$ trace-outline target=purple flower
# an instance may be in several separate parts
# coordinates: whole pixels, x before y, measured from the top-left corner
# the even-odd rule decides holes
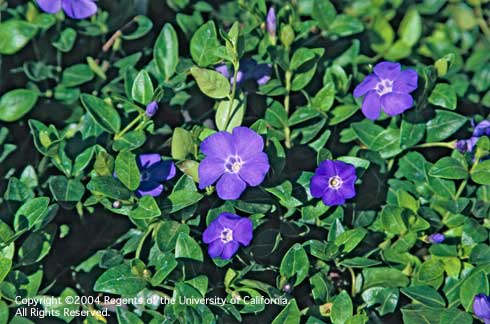
[[[382,110],[391,117],[402,113],[413,105],[413,97],[409,94],[417,88],[418,78],[417,72],[412,69],[401,71],[401,67],[399,63],[387,62],[380,62],[374,68],[374,73],[369,75],[354,89],[354,98],[365,96],[362,105],[362,113],[369,119],[374,120],[379,117]]]
[[[435,233],[430,235],[429,235],[428,239],[430,243],[437,244],[442,243],[445,239],[445,235],[440,233]]]
[[[484,120],[476,125],[475,125],[473,120],[472,124],[474,128],[472,136],[468,139],[464,140],[458,140],[456,143],[456,149],[462,153],[473,152],[474,149],[480,137],[485,136],[490,136],[490,121]]]
[[[89,17],[93,15],[97,12],[97,6],[94,0],[37,0],[39,7],[45,12],[54,14],[62,10],[71,18],[76,19],[84,19]]]
[[[251,80],[255,81],[259,85],[263,85],[267,83],[271,78],[272,70],[272,66],[269,64],[258,64],[255,60],[251,59],[242,59],[240,62],[240,67],[237,73],[237,84],[238,86],[242,85],[245,81]],[[234,79],[234,71],[228,68],[227,64],[221,64],[215,67],[215,71],[219,72],[224,76],[229,79],[233,85]]]
[[[474,297],[473,308],[473,310],[476,316],[481,319],[485,321],[486,324],[490,324],[490,297],[485,295],[486,294],[479,294]]]
[[[357,179],[355,171],[355,167],[347,163],[340,161],[324,160],[315,171],[315,173],[311,180],[310,189],[312,196],[316,198],[322,198],[325,205],[330,206],[343,205],[346,199],[352,198],[356,195],[355,188],[355,183]]]
[[[267,30],[270,36],[272,37],[276,37],[277,26],[276,15],[275,11],[273,7],[271,7],[268,12],[267,15],[266,20],[266,24]]]
[[[262,183],[270,167],[267,155],[263,152],[264,144],[262,137],[253,131],[246,127],[236,127],[231,134],[224,131],[218,132],[208,137],[201,143],[200,148],[202,152],[206,155],[205,159],[201,161],[198,171],[199,177],[199,188],[202,189],[217,182],[216,188],[218,196],[223,200],[238,199],[245,189],[247,185],[252,186],[257,186]]]
[[[176,173],[176,169],[174,163],[168,160],[164,161],[161,158],[160,154],[143,154],[138,156],[137,161],[138,167],[140,171],[140,184],[136,192],[137,196],[141,197],[142,196],[149,195],[155,197],[159,196],[163,191],[164,187],[162,182],[172,179]]]
[[[221,257],[223,259],[230,259],[235,255],[238,250],[240,245],[245,246],[249,245],[253,237],[253,224],[251,220],[245,217],[241,217],[237,215],[225,212],[223,212],[213,221],[209,225],[203,233],[203,242],[209,244],[208,253],[211,258]]]
[[[146,108],[145,112],[146,116],[150,118],[154,116],[157,112],[159,108],[158,103],[155,101],[153,101],[147,105]]]

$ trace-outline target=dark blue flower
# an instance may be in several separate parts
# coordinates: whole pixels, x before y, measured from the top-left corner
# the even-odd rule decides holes
[[[428,239],[429,241],[430,242],[436,244],[442,243],[445,239],[445,235],[441,233],[436,233],[429,235]]]
[[[223,259],[231,259],[236,253],[241,245],[244,246],[248,246],[253,238],[253,224],[251,220],[245,217],[241,217],[237,215],[225,212],[223,212],[213,221],[209,225],[203,233],[203,242],[209,244],[208,253],[211,258],[221,257]]]
[[[267,83],[271,79],[272,71],[272,65],[263,63],[261,65],[252,59],[242,59],[240,62],[240,67],[237,73],[237,84],[238,86],[242,85],[245,81],[251,80],[255,81],[259,85],[263,85]],[[234,79],[234,73],[233,69],[229,69],[226,64],[221,64],[215,67],[215,71],[219,72],[224,76],[229,79],[233,85]]]
[[[140,184],[136,192],[137,196],[142,196],[149,195],[155,197],[160,195],[163,191],[164,187],[162,183],[173,178],[176,173],[176,169],[174,163],[168,160],[164,161],[159,154],[142,154],[138,156],[137,161],[138,167],[140,171]]]

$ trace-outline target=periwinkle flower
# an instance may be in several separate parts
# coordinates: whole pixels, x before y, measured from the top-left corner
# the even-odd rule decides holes
[[[149,154],[142,154],[138,156],[137,161],[138,167],[140,171],[140,184],[136,191],[136,194],[141,197],[147,195],[155,197],[159,196],[163,191],[164,187],[162,183],[173,178],[176,173],[176,169],[174,163],[168,160],[162,160],[160,155],[155,153]]]
[[[270,167],[267,155],[263,152],[264,144],[262,137],[247,127],[236,127],[231,134],[225,131],[221,131],[211,135],[204,140],[200,145],[200,149],[207,157],[201,161],[198,169],[199,179],[199,188],[202,189],[217,182],[216,188],[218,196],[223,200],[238,199],[247,186],[257,186],[262,183]]]
[[[236,253],[241,245],[244,246],[248,246],[253,238],[253,224],[251,220],[245,217],[241,217],[235,214],[223,212],[216,219],[212,221],[203,233],[203,242],[209,244],[208,253],[211,258],[221,257],[223,259],[231,259]]]
[[[486,294],[479,294],[474,297],[473,306],[473,311],[476,316],[482,320],[487,324],[490,324],[490,297],[485,295]]]
[[[240,66],[237,75],[237,86],[241,86],[245,82],[249,80],[255,81],[259,85],[264,85],[269,82],[271,78],[272,70],[272,65],[263,63],[261,65],[252,59],[242,59],[240,62]],[[233,84],[234,80],[234,71],[228,68],[227,64],[221,64],[217,66],[216,65],[215,70],[230,80],[230,83]]]
[[[155,101],[153,101],[147,105],[145,111],[145,115],[150,118],[154,116],[157,112],[159,108],[158,103]]]
[[[490,120],[484,120],[476,125],[475,125],[473,120],[472,124],[474,128],[472,135],[469,139],[461,140],[456,141],[456,149],[463,153],[469,152],[473,152],[476,145],[480,137],[485,136],[490,136]]]
[[[410,93],[417,89],[418,77],[417,73],[414,69],[401,70],[400,63],[386,62],[380,62],[374,68],[374,73],[367,76],[354,90],[354,97],[357,98],[363,96],[362,111],[366,118],[373,120],[377,119],[380,115],[382,110],[390,116],[398,115],[413,106],[413,99]]]
[[[445,239],[445,235],[441,233],[435,233],[430,235],[429,235],[428,239],[430,243],[437,244],[442,243]]]
[[[62,10],[72,19],[85,19],[89,17],[94,15],[97,11],[97,6],[94,0],[37,0],[39,7],[44,11],[48,13],[54,14]]]
[[[324,160],[315,171],[315,173],[310,182],[310,190],[313,197],[322,199],[325,205],[330,206],[343,205],[347,199],[353,198],[356,194],[355,189],[355,183],[357,179],[355,171],[355,167],[350,164],[340,161]]]
[[[275,10],[272,6],[268,11],[266,19],[266,27],[270,37],[275,38],[276,36],[277,27],[277,23]]]

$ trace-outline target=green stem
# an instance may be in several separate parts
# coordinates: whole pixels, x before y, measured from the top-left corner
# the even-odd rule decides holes
[[[285,84],[287,92],[287,93],[284,99],[284,108],[286,112],[286,116],[289,117],[290,105],[290,98],[291,84],[292,72],[288,70],[285,74]],[[289,126],[290,125],[285,125],[284,130],[285,140],[285,144],[286,148],[291,148],[291,132]]]
[[[155,227],[158,223],[154,223],[150,225],[149,225],[145,232],[141,238],[137,247],[135,254],[135,258],[138,259],[140,258],[141,251],[143,247],[145,241],[147,237],[151,234]]]
[[[420,144],[413,147],[418,148],[422,148],[439,147],[443,147],[451,149],[454,149],[455,147],[455,141],[451,141],[453,142],[436,142]]]
[[[227,114],[226,123],[226,128],[224,129],[227,129],[231,119],[232,115],[233,106],[235,98],[236,92],[237,79],[239,68],[239,62],[236,58],[233,63],[234,71],[233,81],[232,90],[231,94],[229,98],[229,106]]]
[[[144,113],[141,113],[130,123],[121,131],[114,136],[114,140],[117,140],[123,137],[134,125],[138,123],[141,118],[144,117]]]
[[[353,268],[347,267],[348,271],[349,270],[351,277],[351,296],[354,297],[355,297],[356,293],[356,287],[355,289],[356,283],[356,279],[355,272],[351,269]]]

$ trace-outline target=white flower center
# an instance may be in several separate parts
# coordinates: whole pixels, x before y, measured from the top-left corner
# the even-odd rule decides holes
[[[238,173],[242,167],[243,163],[242,159],[238,155],[236,156],[231,156],[226,159],[225,165],[225,169],[227,172],[234,173]]]
[[[220,237],[222,242],[224,243],[228,243],[232,241],[233,239],[233,232],[232,230],[228,228],[224,228],[221,233]]]
[[[331,189],[337,190],[341,187],[343,183],[342,179],[338,176],[332,176],[334,177],[330,177],[328,182]]]
[[[388,79],[382,79],[381,81],[377,83],[375,89],[377,93],[381,96],[385,94],[390,93],[393,91],[393,81]]]

